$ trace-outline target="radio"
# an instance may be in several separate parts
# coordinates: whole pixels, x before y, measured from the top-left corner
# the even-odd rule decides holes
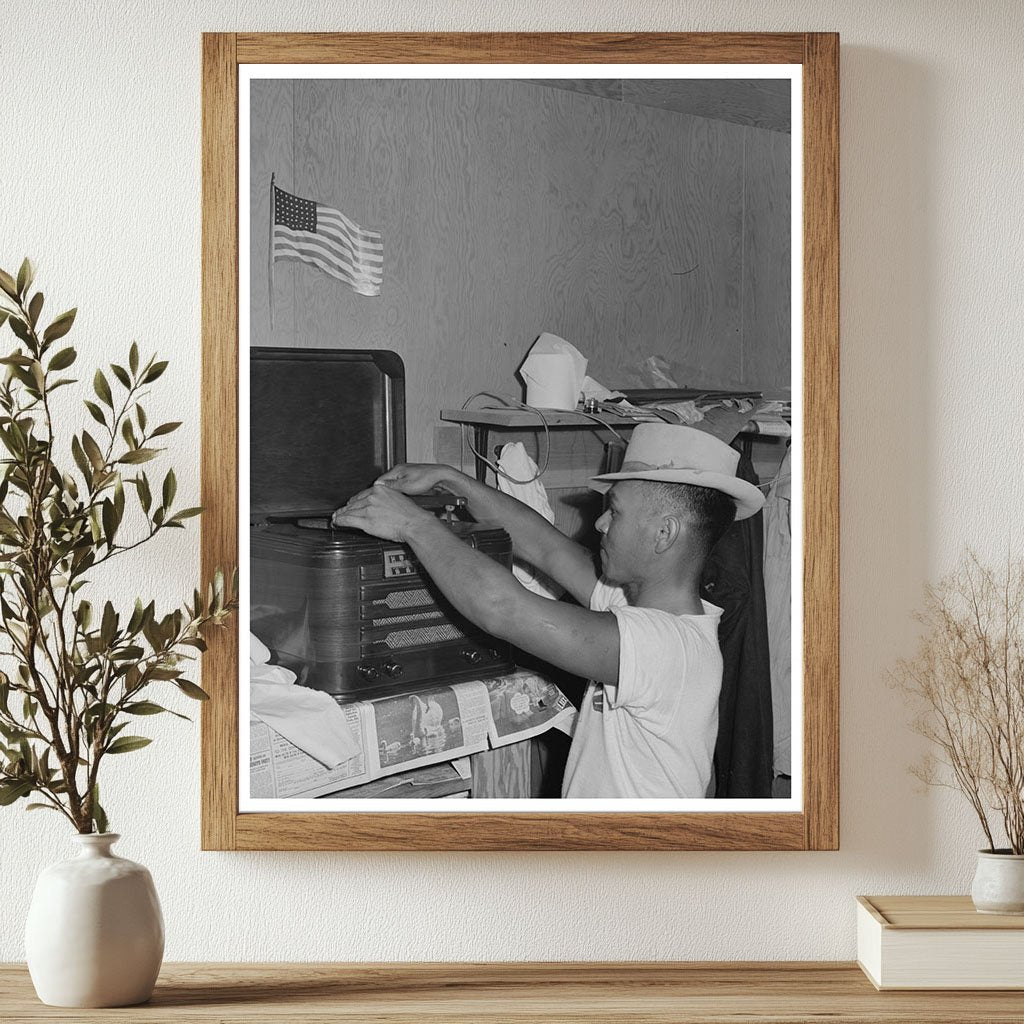
[[[444,599],[407,546],[373,538],[359,531],[331,528],[330,513],[404,457],[404,367],[393,352],[253,348],[250,353],[250,628],[304,684],[339,695],[357,695],[443,679],[484,678],[513,670],[509,643],[482,633]],[[503,529],[462,520],[464,502],[447,495],[429,495],[418,501],[442,516],[450,529],[463,541],[511,569],[511,540]]]

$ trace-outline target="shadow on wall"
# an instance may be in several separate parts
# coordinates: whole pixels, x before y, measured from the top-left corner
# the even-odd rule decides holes
[[[921,581],[929,576],[933,533],[926,501],[934,474],[929,439],[934,418],[933,329],[937,254],[932,243],[935,193],[931,155],[936,150],[934,72],[875,48],[843,46],[841,80],[841,613],[842,687],[841,844],[845,855],[862,856],[872,867],[896,861],[905,869],[926,870],[938,823],[929,822],[929,803],[907,769],[923,749],[908,725],[911,714],[887,680],[897,658],[910,652],[915,632],[910,610],[920,605]]]

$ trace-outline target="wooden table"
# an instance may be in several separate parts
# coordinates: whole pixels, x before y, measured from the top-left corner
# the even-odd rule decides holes
[[[357,1021],[452,1024],[485,1024],[489,1022],[647,1022],[817,1024],[973,1024],[1019,1024],[1024,1018],[1024,992],[877,992],[854,963],[605,964],[178,964],[166,964],[150,1004],[117,1010],[61,1010],[38,1003],[24,965],[0,965],[0,1019],[7,1024],[46,1021],[116,1021],[128,1024],[155,1022],[231,1022],[293,1024]]]

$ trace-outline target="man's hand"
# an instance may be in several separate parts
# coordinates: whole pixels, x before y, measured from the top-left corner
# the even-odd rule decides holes
[[[422,494],[430,492],[437,488],[448,490],[447,481],[458,474],[451,466],[432,464],[399,464],[386,472],[375,482],[400,491],[406,494]]]
[[[378,481],[374,486],[352,497],[344,507],[334,512],[331,524],[335,526],[358,529],[378,538],[403,543],[407,542],[416,524],[435,518],[432,514],[422,509],[393,487]]]

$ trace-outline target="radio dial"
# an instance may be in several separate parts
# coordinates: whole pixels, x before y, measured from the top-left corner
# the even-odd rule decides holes
[[[391,678],[399,678],[403,673],[403,666],[395,661],[391,661],[386,663],[383,667],[385,674]]]
[[[379,677],[379,671],[373,664],[360,663],[357,667],[357,671],[362,678],[368,680],[373,680]]]
[[[482,653],[477,649],[467,647],[462,649],[460,653],[465,660],[470,664],[474,665],[479,663],[483,658]]]

